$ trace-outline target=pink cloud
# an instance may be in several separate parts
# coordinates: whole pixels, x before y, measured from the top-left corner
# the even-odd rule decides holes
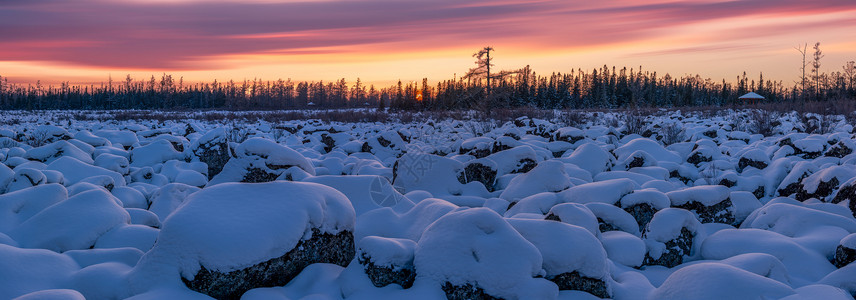
[[[9,0],[0,4],[0,61],[52,61],[89,66],[161,70],[217,68],[206,59],[223,55],[264,53],[297,54],[317,54],[334,51],[320,49],[333,47],[354,48],[366,45],[392,42],[424,48],[439,49],[465,43],[499,40],[513,40],[558,48],[595,46],[657,37],[661,30],[697,22],[742,16],[803,15],[856,10],[856,3],[851,0],[766,0],[713,2],[691,1],[660,3],[629,1],[604,3],[585,1],[470,1],[465,5],[455,0],[423,1],[370,0],[239,4],[230,2],[151,3],[97,0],[62,1],[58,0]],[[763,31],[739,33],[751,37],[786,33],[789,28],[762,27]],[[815,24],[817,29],[832,28],[840,24]],[[684,49],[690,51],[712,51],[727,50],[714,48]]]

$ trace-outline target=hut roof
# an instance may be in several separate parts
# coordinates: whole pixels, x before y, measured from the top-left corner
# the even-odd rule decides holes
[[[766,98],[754,92],[750,92],[738,98],[739,99],[764,99]]]

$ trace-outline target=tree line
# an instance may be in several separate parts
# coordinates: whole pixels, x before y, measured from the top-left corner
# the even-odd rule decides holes
[[[56,86],[45,86],[38,82],[34,84],[14,84],[0,76],[0,109],[38,110],[43,109],[203,109],[248,110],[369,107],[398,110],[439,110],[464,109],[489,110],[495,108],[535,107],[545,109],[632,108],[703,106],[723,106],[735,104],[739,96],[751,91],[766,97],[768,102],[819,102],[856,99],[856,63],[850,61],[837,72],[821,72],[821,62],[823,55],[818,43],[813,47],[814,53],[809,53],[806,45],[798,49],[803,56],[802,77],[790,86],[781,81],[765,80],[762,72],[757,80],[747,77],[745,71],[732,82],[725,80],[717,81],[697,75],[674,76],[636,68],[603,67],[590,70],[577,69],[562,73],[538,74],[528,66],[517,70],[490,72],[493,48],[487,47],[475,54],[477,66],[462,76],[429,84],[427,77],[420,82],[401,82],[389,87],[368,86],[359,79],[349,84],[344,78],[336,81],[251,80],[189,84],[168,74],[143,80],[134,79],[129,75],[121,81],[110,80],[99,85],[72,85],[66,82]]]

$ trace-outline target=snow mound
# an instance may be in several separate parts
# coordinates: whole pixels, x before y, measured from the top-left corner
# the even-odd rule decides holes
[[[563,202],[572,202],[586,204],[584,203],[598,202],[610,204],[615,204],[624,196],[634,191],[638,186],[633,180],[623,178],[619,179],[614,179],[584,184],[572,187],[559,193],[559,197],[563,199]]]
[[[666,194],[669,198],[673,206],[681,206],[691,202],[697,202],[705,206],[713,206],[729,198],[730,194],[730,190],[724,186],[714,185],[716,186],[701,186],[693,187],[677,191],[673,191]]]
[[[182,276],[189,279],[203,266],[208,269],[228,272],[252,265],[281,255],[294,247],[300,240],[311,237],[313,228],[328,233],[353,230],[355,214],[346,197],[334,189],[319,184],[290,182],[252,183],[226,183],[201,190],[189,196],[181,206],[164,222],[156,246],[139,263],[151,267],[166,264],[175,266]]]
[[[235,148],[236,155],[226,163],[222,171],[209,181],[208,187],[226,182],[264,182],[276,180],[280,176],[286,174],[294,166],[309,175],[315,175],[315,170],[312,164],[302,155],[293,149],[277,144],[271,140],[255,137],[246,140]]]
[[[439,219],[426,229],[417,245],[414,262],[417,272],[417,281],[428,280],[438,286],[443,286],[447,283],[453,287],[468,286],[483,289],[485,294],[510,299],[535,298],[555,298],[558,292],[556,285],[535,276],[542,275],[542,257],[538,249],[524,238],[500,216],[491,210],[483,208],[474,208],[447,214]]]
[[[41,248],[61,252],[77,249],[86,249],[92,247],[100,236],[119,225],[130,223],[130,216],[120,205],[118,200],[106,191],[98,189],[83,192],[46,208],[25,221],[9,233],[23,248]]]
[[[662,285],[649,295],[649,299],[751,299],[780,298],[796,293],[793,289],[783,283],[728,265],[716,263],[700,263],[679,269],[670,275]]]
[[[530,171],[519,175],[513,179],[499,197],[512,202],[516,202],[526,197],[542,192],[560,192],[570,187],[571,183],[565,169],[564,164],[558,161],[545,161],[540,163]]]

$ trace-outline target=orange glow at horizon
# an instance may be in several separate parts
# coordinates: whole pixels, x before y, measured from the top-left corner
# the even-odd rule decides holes
[[[344,79],[384,87],[399,80],[418,82],[427,77],[431,84],[463,74],[475,64],[471,54],[487,44],[493,46],[496,70],[515,69],[528,65],[539,75],[581,69],[588,72],[603,65],[639,69],[677,76],[697,74],[704,78],[730,81],[745,71],[749,77],[782,81],[788,87],[796,79],[801,58],[794,47],[803,43],[821,42],[823,72],[839,71],[846,62],[856,58],[856,4],[845,0],[799,1],[794,0],[724,1],[622,1],[600,4],[584,1],[476,1],[464,5],[452,0],[397,2],[362,0],[346,3],[327,1],[258,1],[244,4],[231,1],[155,1],[82,0],[76,3],[48,0],[36,3],[0,4],[0,9],[15,13],[0,23],[6,33],[0,43],[0,76],[14,83],[73,84],[94,84],[125,79],[126,74],[139,81],[166,73],[190,83],[249,79],[311,81]],[[150,14],[164,9],[169,6],[162,15]]]

